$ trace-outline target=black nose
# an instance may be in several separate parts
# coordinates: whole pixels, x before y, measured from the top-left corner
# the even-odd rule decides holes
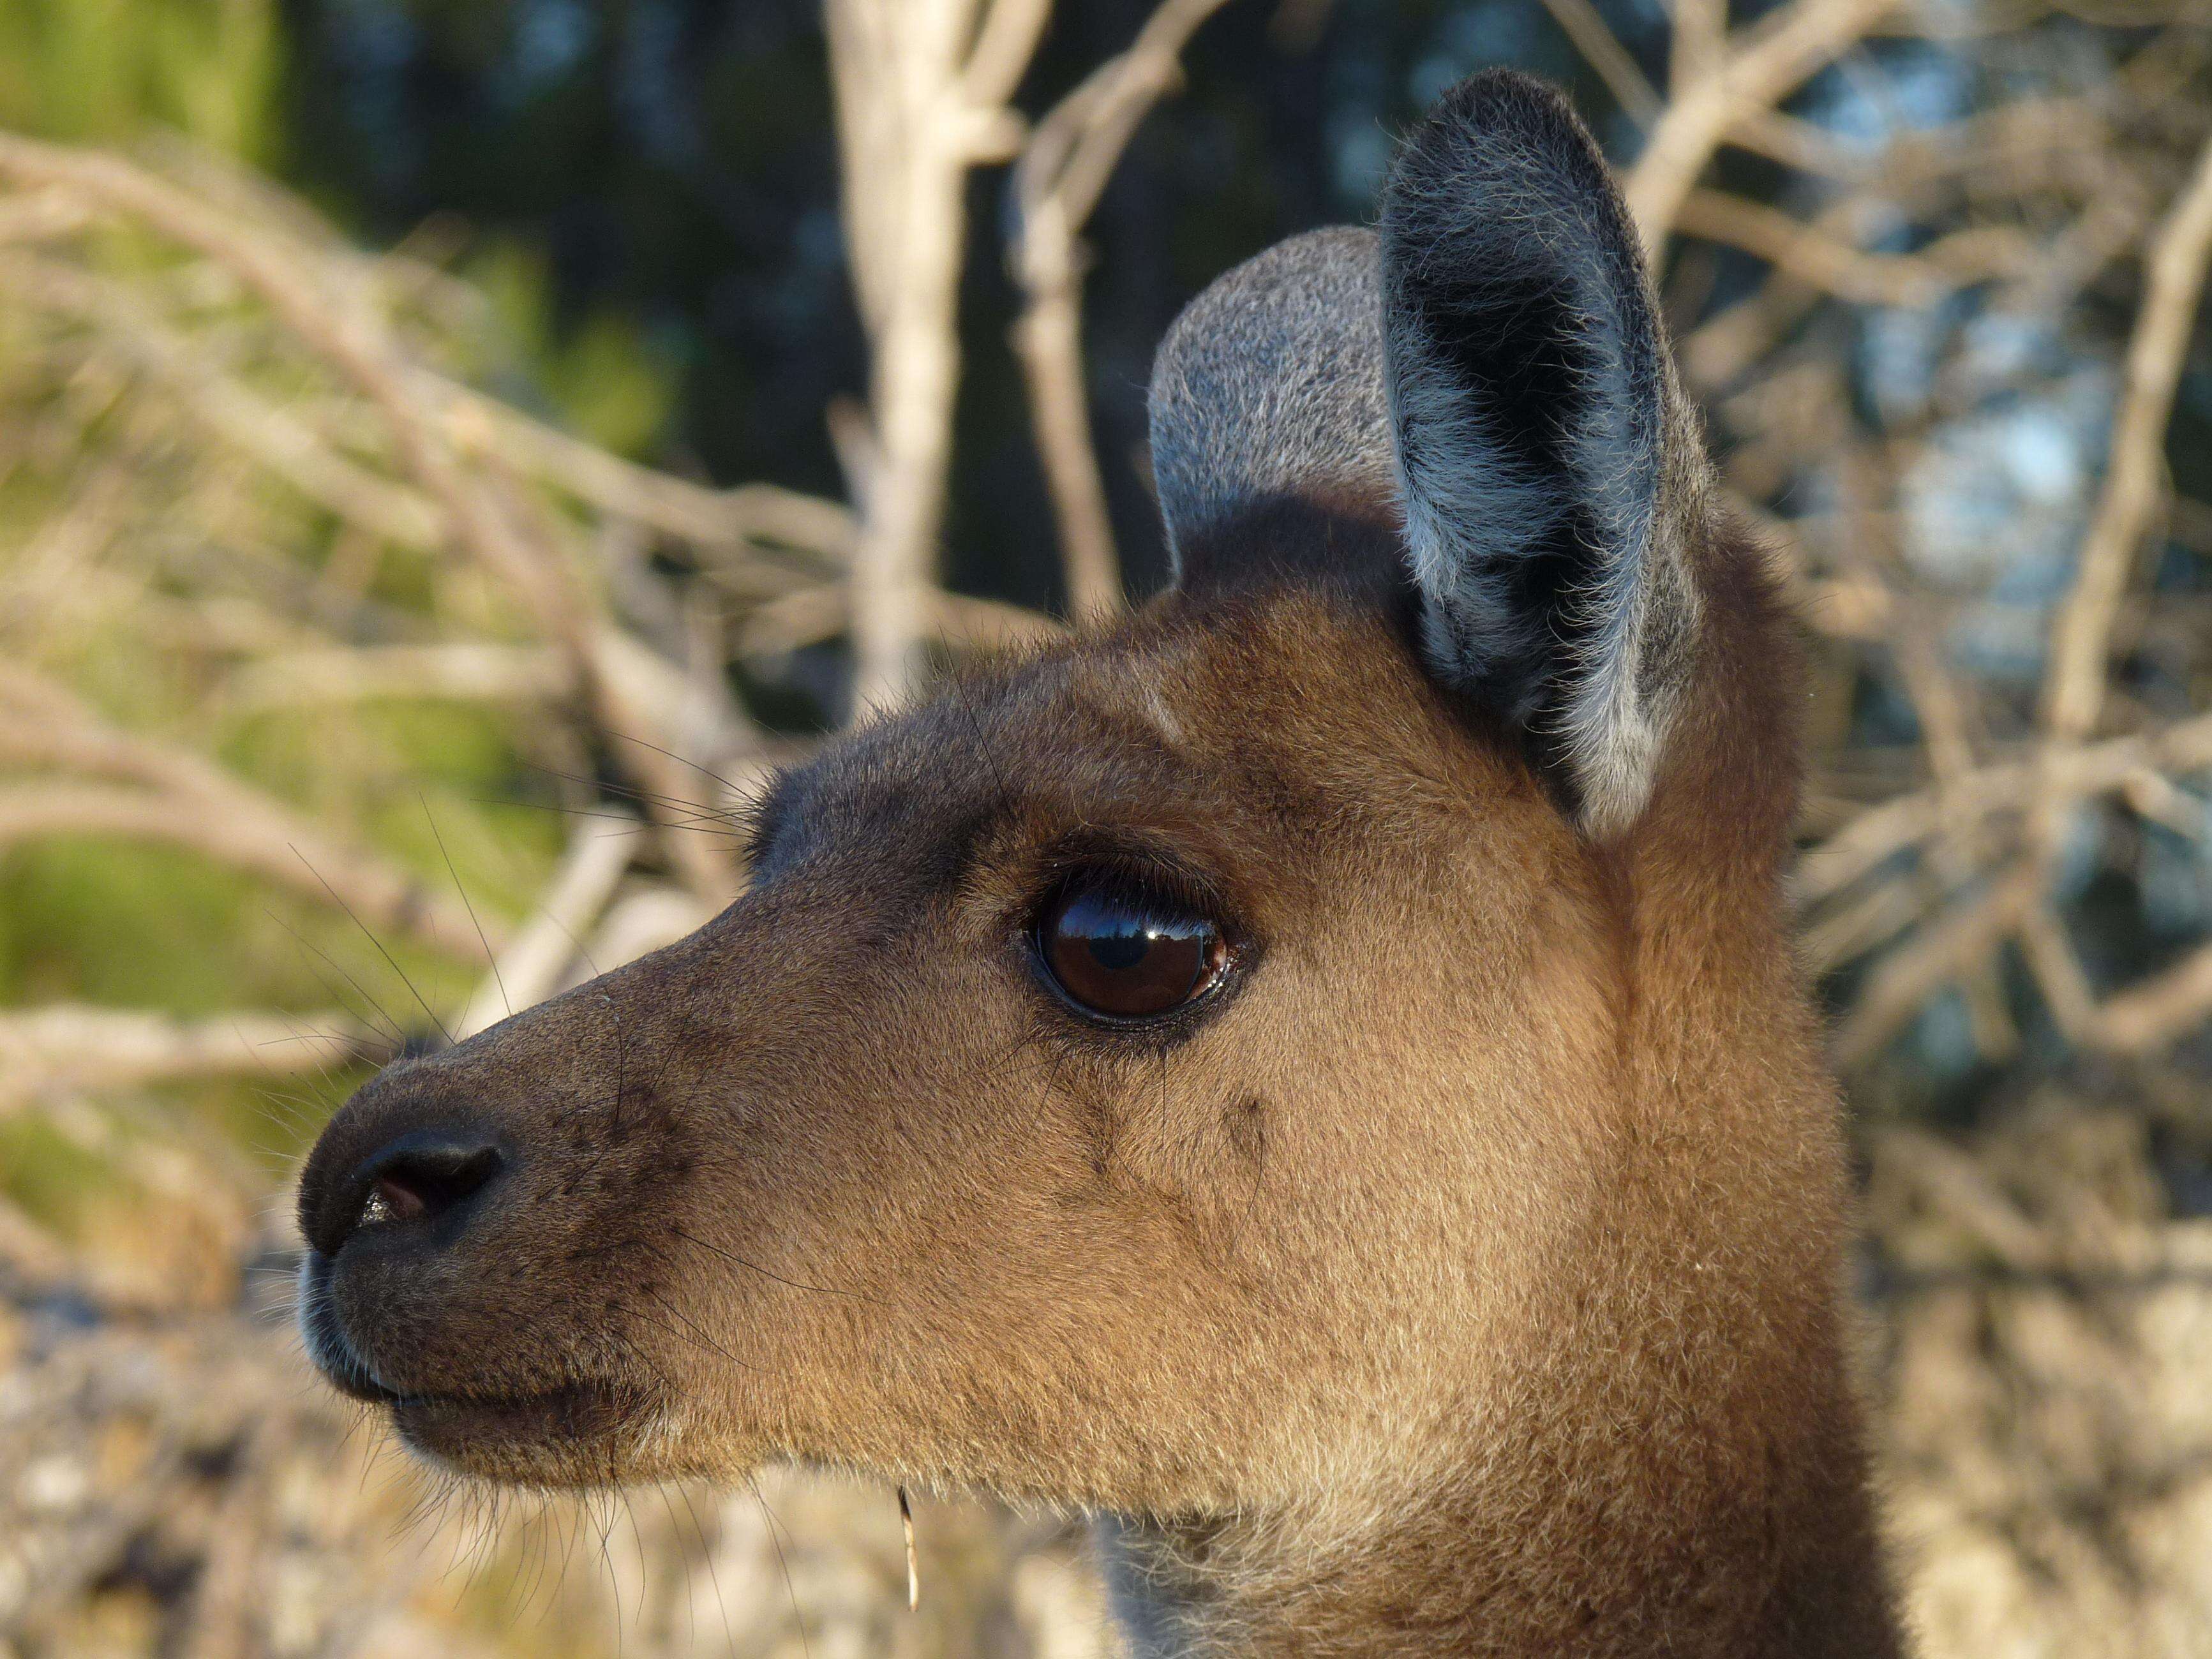
[[[369,1229],[426,1227],[450,1218],[462,1218],[467,1203],[491,1185],[507,1166],[507,1157],[490,1136],[444,1130],[417,1130],[402,1134],[360,1163],[343,1180],[331,1183],[311,1222],[310,1242],[326,1256],[334,1255],[355,1235]]]

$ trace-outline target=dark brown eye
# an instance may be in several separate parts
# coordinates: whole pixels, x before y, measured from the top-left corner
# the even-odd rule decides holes
[[[1219,980],[1229,956],[1219,930],[1212,921],[1171,902],[1116,893],[1109,888],[1078,888],[1054,901],[1042,918],[1037,934],[1038,951],[1048,973],[1066,998],[1090,1012],[1114,1019],[1142,1019],[1167,1014],[1196,999]]]

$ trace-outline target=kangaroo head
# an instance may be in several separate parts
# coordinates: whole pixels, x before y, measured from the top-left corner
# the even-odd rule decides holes
[[[1173,327],[1153,374],[1152,455],[1178,580],[1110,630],[959,679],[783,775],[758,812],[746,895],[696,935],[441,1054],[389,1067],[332,1121],[302,1184],[309,1347],[337,1386],[386,1407],[410,1443],[463,1472],[547,1484],[734,1471],[792,1458],[1114,1514],[1156,1575],[1140,1630],[1318,1632],[1418,1649],[1531,1633],[1805,1627],[1828,1577],[1775,1539],[1799,1522],[1863,1543],[1853,1426],[1833,1329],[1840,1158],[1776,910],[1794,781],[1787,649],[1755,557],[1714,514],[1694,420],[1676,386],[1634,234],[1590,140],[1556,95],[1516,76],[1467,82],[1407,141],[1374,234],[1328,231],[1288,241],[1221,279]]]

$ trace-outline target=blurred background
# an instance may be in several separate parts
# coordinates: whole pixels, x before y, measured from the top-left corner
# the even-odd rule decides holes
[[[1794,895],[1849,1096],[1869,1225],[1857,1267],[1884,1480],[1911,1607],[1930,1656],[2212,1655],[2212,6],[2193,0],[0,0],[0,1656],[1103,1656],[1112,1645],[1075,1527],[917,1495],[922,1604],[909,1614],[893,1494],[801,1477],[574,1502],[444,1492],[308,1377],[287,1322],[295,1163],[331,1107],[385,1057],[441,1042],[690,929],[743,883],[727,815],[768,768],[962,657],[1048,637],[1164,580],[1143,444],[1148,356],[1176,310],[1216,273],[1291,231],[1368,216],[1397,130],[1455,77],[1504,62],[1567,82],[1622,172],[1730,490],[1784,561],[1814,641],[1813,768]]]

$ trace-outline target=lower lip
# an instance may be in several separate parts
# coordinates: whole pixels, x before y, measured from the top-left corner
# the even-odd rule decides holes
[[[402,1396],[390,1405],[395,1423],[410,1444],[464,1464],[483,1455],[534,1445],[549,1450],[606,1443],[639,1418],[641,1404],[599,1384],[575,1384],[540,1394],[504,1398],[433,1395]]]

